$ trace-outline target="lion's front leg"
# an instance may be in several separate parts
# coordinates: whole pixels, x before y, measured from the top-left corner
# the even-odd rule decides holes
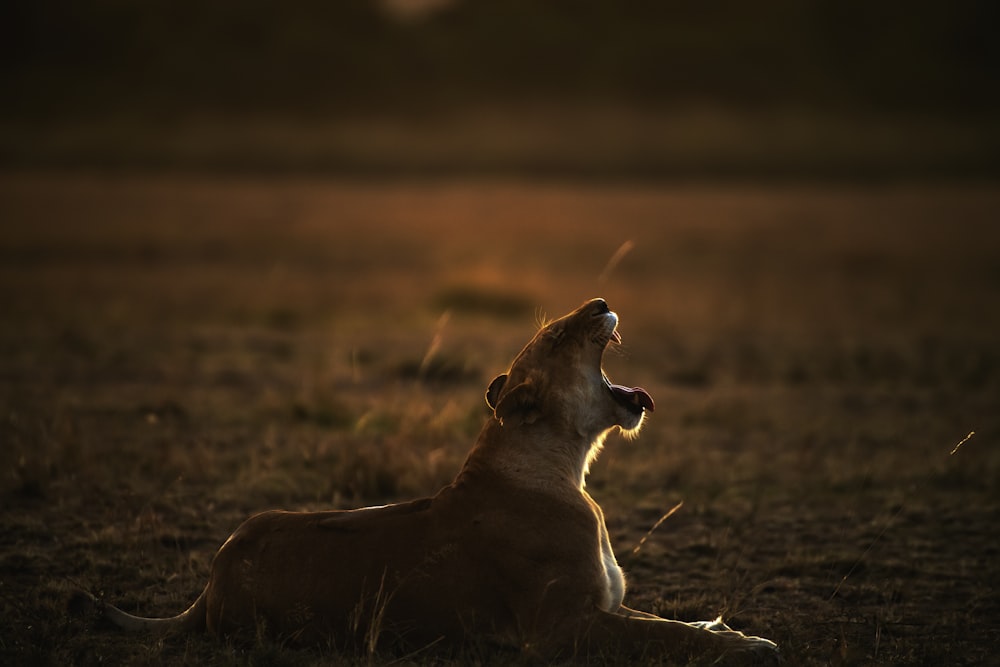
[[[719,620],[692,624],[664,619],[622,607],[619,613],[598,612],[590,618],[586,627],[579,627],[575,646],[589,655],[622,655],[665,658],[681,662],[735,665],[774,665],[780,660],[776,643],[760,637],[750,636],[731,629]]]
[[[685,624],[699,629],[718,632],[736,632],[723,621],[721,615],[713,620],[709,621],[698,621],[684,622]],[[656,620],[668,620],[651,613],[637,610],[621,605],[616,614],[631,618],[640,618]]]
[[[716,631],[732,632],[732,629],[722,621],[722,617],[720,616],[711,621],[698,621],[688,622],[689,625],[705,630]]]
[[[616,613],[627,618],[641,618],[653,620],[666,620],[654,614],[630,608],[624,605],[620,605]]]

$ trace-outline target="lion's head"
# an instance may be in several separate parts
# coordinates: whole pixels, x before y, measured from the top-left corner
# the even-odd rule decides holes
[[[608,430],[617,427],[628,434],[635,434],[641,426],[646,410],[653,411],[654,402],[646,390],[613,384],[602,369],[603,353],[611,341],[621,342],[617,330],[618,318],[603,299],[597,298],[587,302],[571,313],[544,326],[514,360],[508,372],[497,377],[488,387],[486,399],[497,419],[506,424],[529,426],[538,422],[550,428],[570,429],[589,441],[599,442]]]

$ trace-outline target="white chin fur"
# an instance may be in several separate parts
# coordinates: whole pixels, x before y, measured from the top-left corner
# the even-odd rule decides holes
[[[627,411],[620,425],[620,429],[623,435],[630,439],[636,437],[641,429],[645,419],[645,411],[637,415]]]

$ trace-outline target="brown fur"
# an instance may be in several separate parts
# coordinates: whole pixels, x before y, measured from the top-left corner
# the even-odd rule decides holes
[[[604,349],[615,334],[618,317],[596,298],[570,314],[545,326],[515,359],[509,371],[490,384],[486,400],[494,410],[456,479],[433,497],[382,507],[309,513],[270,511],[255,515],[238,528],[217,553],[205,591],[185,613],[171,619],[141,619],[106,605],[107,616],[124,628],[206,629],[217,634],[262,630],[284,641],[368,649],[385,642],[417,648],[441,642],[486,641],[544,656],[657,655],[679,660],[773,661],[777,649],[770,641],[734,632],[720,622],[687,625],[623,607],[624,579],[613,555],[601,508],[582,487],[588,466],[611,430],[635,434],[652,403],[616,397],[600,366]]]

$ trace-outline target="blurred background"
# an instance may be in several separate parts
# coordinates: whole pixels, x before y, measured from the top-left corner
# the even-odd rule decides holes
[[[814,1],[629,2],[488,0],[302,0],[291,4],[274,0],[148,0],[41,0],[6,3],[0,18],[3,100],[0,110],[0,164],[7,166],[187,168],[260,171],[289,170],[410,175],[503,174],[634,177],[878,178],[911,177],[978,178],[997,174],[1000,149],[998,55],[990,2],[876,3],[858,0]]]
[[[735,626],[776,640],[791,665],[990,664],[1000,643],[996,528],[1000,514],[1000,93],[995,12],[987,2],[534,0],[11,0],[0,6],[0,593],[0,664],[316,664],[312,656],[257,645],[242,657],[211,637],[182,644],[123,637],[66,615],[68,591],[82,585],[139,614],[174,614],[199,594],[218,544],[248,515],[266,508],[311,509],[378,504],[433,493],[452,478],[489,413],[482,392],[547,316],[555,317],[600,294],[621,314],[624,345],[605,356],[611,378],[649,391],[658,405],[635,444],[612,439],[587,482],[607,513],[611,538],[631,577],[630,605],[688,621],[724,615]],[[683,501],[684,509],[652,534],[664,513]]]

